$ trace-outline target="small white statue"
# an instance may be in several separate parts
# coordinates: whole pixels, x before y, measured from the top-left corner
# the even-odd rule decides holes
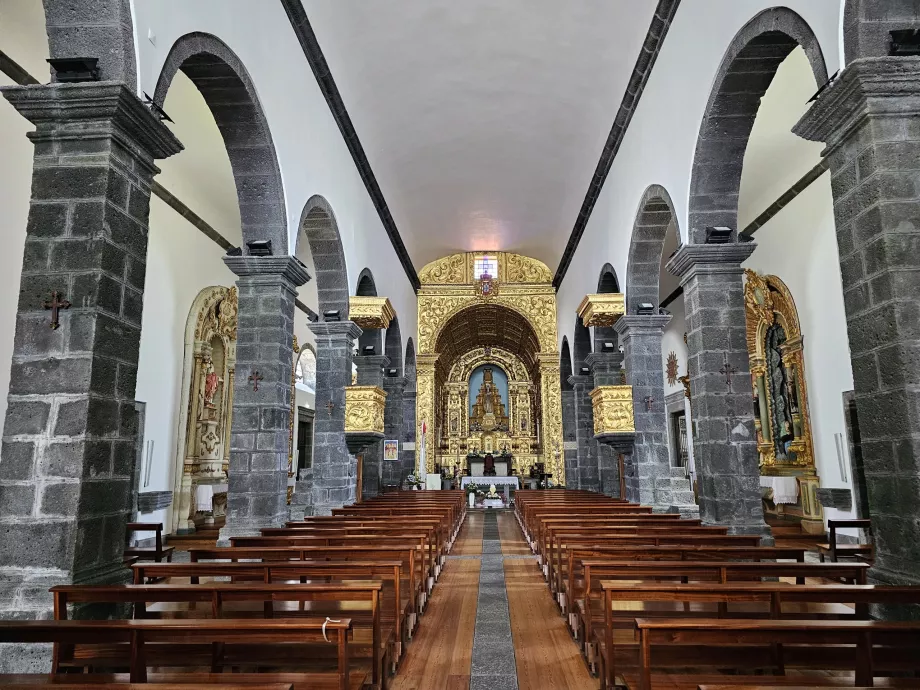
[[[497,492],[495,484],[491,484],[489,488],[489,491],[487,495],[487,498],[492,499],[499,498],[499,496]]]

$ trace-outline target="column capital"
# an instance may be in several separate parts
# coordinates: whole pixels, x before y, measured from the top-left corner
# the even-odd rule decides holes
[[[293,289],[304,284],[311,279],[305,267],[297,258],[288,255],[280,256],[234,256],[226,255],[223,260],[226,266],[237,276],[243,278],[254,278],[254,282],[274,282],[278,279],[287,280]]]
[[[383,389],[391,389],[399,391],[400,389],[405,387],[406,383],[406,378],[403,376],[398,376],[394,377],[386,376],[383,380]]]
[[[10,86],[0,88],[4,96],[22,115],[36,126],[36,131],[28,135],[33,142],[76,137],[84,139],[102,136],[114,137],[130,148],[140,147],[152,159],[164,159],[177,153],[184,148],[178,139],[124,83],[112,81],[73,83],[54,83],[46,85]],[[113,130],[106,125],[115,125]]]
[[[742,273],[741,264],[753,254],[757,243],[751,242],[744,243],[708,244],[683,244],[668,262],[666,268],[671,273],[685,279],[698,273],[715,274]]]
[[[568,379],[569,384],[574,387],[583,386],[586,393],[587,392],[594,387],[594,378],[590,375],[582,375],[571,375]]]
[[[357,339],[363,332],[361,328],[351,321],[322,321],[320,322],[310,323],[308,326],[310,330],[315,336],[322,337],[330,337],[339,336],[343,338],[347,337],[353,340]]]
[[[608,371],[612,369],[620,370],[624,357],[623,353],[618,352],[597,352],[587,355],[584,362],[590,367],[593,373],[600,371]]]
[[[374,367],[382,369],[390,365],[390,358],[384,355],[358,355],[354,357],[354,363],[359,367]]]
[[[806,140],[826,142],[828,146],[823,155],[827,155],[850,138],[853,132],[862,125],[864,116],[893,116],[904,118],[920,116],[920,57],[886,57],[862,58],[852,61],[804,115],[791,131]]]
[[[656,335],[661,336],[671,319],[671,314],[657,314],[655,315],[626,315],[620,318],[614,326],[615,331],[624,338],[636,335]]]

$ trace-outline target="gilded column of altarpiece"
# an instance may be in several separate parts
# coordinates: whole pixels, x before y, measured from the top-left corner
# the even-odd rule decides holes
[[[428,468],[431,472],[440,453],[444,463],[454,463],[462,453],[463,433],[469,433],[469,403],[468,376],[463,380],[460,372],[474,369],[472,362],[498,364],[509,376],[508,404],[509,428],[507,435],[497,434],[495,452],[501,452],[503,443],[519,448],[514,458],[520,472],[533,461],[543,462],[559,483],[564,483],[563,445],[556,302],[551,273],[545,265],[534,259],[507,252],[472,252],[450,255],[429,264],[420,271],[422,287],[418,295],[417,396],[417,427],[416,464],[421,453],[423,423],[429,428],[424,443]],[[535,333],[539,351],[533,353],[533,372],[528,376],[517,376],[516,362],[508,360],[511,353],[490,343],[480,343],[459,357],[467,364],[441,361],[437,349],[439,336],[452,317],[469,308],[485,304],[505,308],[523,317]],[[475,275],[476,259],[483,256],[496,257],[497,275],[482,280]],[[452,430],[456,418],[456,437]]]

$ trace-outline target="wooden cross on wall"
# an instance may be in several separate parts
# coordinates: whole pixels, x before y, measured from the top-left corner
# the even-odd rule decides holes
[[[68,300],[60,298],[60,293],[56,291],[52,291],[50,301],[45,301],[43,304],[44,309],[51,310],[51,318],[50,328],[54,330],[58,329],[60,325],[59,320],[59,309],[69,309],[72,305]]]
[[[249,382],[254,384],[253,388],[254,392],[259,390],[259,383],[265,379],[258,370],[252,372],[248,378]]]
[[[654,400],[651,396],[647,396],[643,399],[643,403],[644,401],[646,407],[646,411],[651,411]]]
[[[737,369],[733,367],[729,362],[725,362],[722,368],[718,371],[725,376],[727,386],[730,392],[732,391],[732,382],[731,378],[733,374],[737,372]]]

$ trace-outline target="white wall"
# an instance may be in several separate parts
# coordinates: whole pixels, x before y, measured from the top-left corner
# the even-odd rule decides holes
[[[776,4],[765,0],[696,0],[680,5],[649,80],[558,295],[561,328],[559,338],[566,334],[571,338],[571,317],[584,295],[594,291],[596,278],[604,262],[611,262],[624,284],[630,237],[642,195],[651,184],[660,184],[668,190],[674,202],[682,237],[687,238],[687,212],[692,163],[701,122],[716,74],[725,52],[738,31],[759,12]],[[840,2],[836,0],[789,0],[781,4],[799,13],[811,27],[821,44],[830,74],[839,67],[838,43]],[[700,17],[705,17],[705,32],[701,34]]]
[[[389,297],[399,315],[403,341],[416,331],[416,302],[414,294],[307,63],[283,9],[279,2],[259,2],[255,13],[253,0],[197,0],[193,4],[182,0],[133,0],[141,90],[152,93],[169,49],[179,37],[196,30],[214,34],[234,50],[250,74],[267,116],[283,179],[291,238],[290,251],[294,253],[301,213],[307,200],[318,193],[327,199],[333,208],[342,238],[351,289],[363,267],[371,268],[380,294]],[[311,308],[316,308],[313,289],[302,292]],[[151,31],[157,37],[155,47],[147,38]]]

